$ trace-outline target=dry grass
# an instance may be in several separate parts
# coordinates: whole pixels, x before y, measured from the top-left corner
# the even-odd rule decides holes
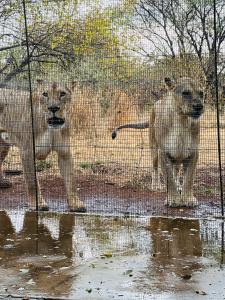
[[[73,143],[74,149],[74,155],[76,162],[87,161],[100,161],[106,163],[104,164],[115,162],[133,169],[136,170],[137,168],[148,169],[151,165],[148,137],[148,130],[139,130],[125,129],[119,133],[116,140],[112,140],[110,132],[105,130],[103,135],[93,140],[84,140],[80,137]],[[218,164],[218,146],[216,120],[216,112],[211,110],[207,110],[201,120],[201,138],[200,145],[199,166],[211,164]],[[225,129],[221,127],[221,139],[222,157],[224,163],[225,161]],[[140,117],[143,121],[148,119],[148,113],[146,113]],[[221,123],[225,123],[225,116],[221,116]]]
[[[99,96],[96,92],[95,94],[89,87],[83,88],[79,86],[76,86],[73,91],[72,98],[72,104],[68,108],[68,112],[71,130],[75,138],[76,135],[82,133],[86,138],[90,137],[93,133],[93,129],[95,130],[99,122],[101,111],[99,100]]]
[[[106,122],[108,123],[107,127],[111,130],[120,125],[137,119],[137,106],[133,97],[127,95],[124,91],[116,90],[111,94],[110,104],[109,108],[106,114]]]
[[[148,120],[149,112],[147,111],[141,114],[137,110],[134,99],[130,97],[122,91],[107,92],[110,105],[105,114],[103,114],[103,108],[100,104],[100,101],[103,96],[102,92],[95,92],[88,88],[84,88],[76,87],[73,96],[73,105],[70,109],[71,121],[71,126],[73,134],[71,141],[72,152],[74,157],[77,168],[87,173],[93,172],[93,166],[97,164],[99,170],[99,176],[120,184],[125,184],[129,182],[134,182],[143,175],[149,174],[151,164],[151,160],[149,151],[148,130],[136,130],[128,129],[120,132],[116,140],[112,140],[110,129],[127,122]],[[216,112],[207,108],[201,120],[201,138],[200,147],[199,166],[210,165],[218,166],[218,156],[216,118]],[[12,148],[6,162],[8,168],[14,168],[14,164],[20,168],[18,149]],[[222,126],[221,131],[222,160],[225,164],[225,126]],[[57,170],[56,163],[56,157],[53,155],[48,158],[53,161],[54,165],[53,169]],[[221,124],[225,125],[225,116],[221,115]],[[112,171],[104,171],[98,166],[104,166]]]

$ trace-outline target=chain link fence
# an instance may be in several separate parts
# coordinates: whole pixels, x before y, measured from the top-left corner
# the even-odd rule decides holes
[[[139,1],[135,4],[124,0],[120,5],[116,1],[88,4],[84,1],[14,1],[4,0],[0,12],[0,88],[0,117],[1,131],[0,148],[0,200],[1,209],[22,209],[27,208],[62,211],[74,211],[106,214],[183,216],[192,217],[224,216],[224,190],[225,126],[224,103],[225,95],[224,60],[225,4],[221,1],[198,1]],[[191,116],[185,125],[171,119],[165,126],[165,121],[169,113],[168,107],[163,104],[158,125],[151,123],[152,113],[157,105],[169,97],[177,88],[180,78],[191,78],[197,87],[190,99],[188,94],[182,107],[202,96],[198,93],[203,92],[204,113],[192,124],[200,123],[199,144],[189,140],[192,129]],[[164,147],[150,143],[148,128],[126,128],[117,132],[117,138],[112,140],[112,132],[119,126],[126,124],[148,123],[145,127],[155,127],[155,135],[163,126],[173,132],[166,147],[172,151],[173,147],[182,148],[182,158],[167,153],[167,164],[160,156]],[[177,205],[176,197],[183,199],[187,163],[197,149],[199,156],[195,172],[188,179],[193,182],[194,199],[189,189],[187,199]],[[161,189],[153,189],[154,171],[153,156],[159,152],[159,181]],[[176,166],[172,172],[179,173],[165,176],[165,165],[182,163],[178,171]],[[177,192],[169,199],[172,176],[177,184]],[[178,116],[181,109],[176,108]],[[199,134],[194,132],[193,139]],[[193,202],[196,197],[198,205]]]

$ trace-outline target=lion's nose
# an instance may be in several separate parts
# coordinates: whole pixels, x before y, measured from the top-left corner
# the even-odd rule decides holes
[[[53,113],[57,112],[60,108],[57,106],[52,106],[48,107],[48,110],[52,112]]]
[[[203,110],[203,104],[201,103],[195,103],[197,104],[193,104],[193,108],[195,111],[199,111]]]

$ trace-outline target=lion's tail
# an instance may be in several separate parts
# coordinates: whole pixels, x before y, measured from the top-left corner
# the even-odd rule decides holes
[[[117,136],[117,131],[121,130],[122,129],[128,128],[137,129],[145,129],[149,128],[149,122],[145,122],[143,123],[129,124],[125,124],[120,126],[113,130],[112,135],[112,139],[115,139]]]

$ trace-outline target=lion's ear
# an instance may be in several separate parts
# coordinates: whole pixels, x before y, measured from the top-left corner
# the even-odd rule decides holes
[[[174,86],[175,85],[174,80],[170,79],[172,78],[166,77],[165,77],[164,81],[167,88],[172,89]]]
[[[74,80],[73,80],[70,85],[70,88],[73,92],[74,89],[78,87],[79,83],[78,85],[78,81]]]
[[[37,79],[36,81],[38,85],[43,85],[44,84],[44,80],[42,79]]]

